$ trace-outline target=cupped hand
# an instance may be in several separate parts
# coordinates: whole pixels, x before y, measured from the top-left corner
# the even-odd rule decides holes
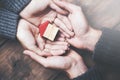
[[[67,42],[64,42],[64,38],[60,37],[59,36],[58,41],[53,42],[49,41],[44,42],[46,41],[41,37],[40,36],[39,29],[35,26],[23,19],[22,18],[19,22],[17,32],[17,37],[20,42],[26,50],[29,50],[34,52],[38,54],[38,55],[45,56],[60,55],[64,54],[68,49],[69,46]]]
[[[71,79],[81,75],[85,73],[87,71],[87,67],[86,67],[82,58],[80,55],[77,55],[79,54],[72,50],[67,54],[69,55],[63,56],[51,56],[46,58],[38,55],[31,51],[24,51],[24,55],[25,54],[29,56],[34,60],[41,64],[45,67],[48,68],[57,69],[61,69],[65,71],[66,71]]]
[[[54,0],[54,1],[59,7],[63,8],[68,11],[69,11],[69,13],[67,17],[63,15],[59,15],[56,17],[58,17],[56,21],[55,19],[55,22],[57,25],[60,25],[60,28],[64,30],[65,33],[69,33],[70,29],[69,31],[64,27],[61,25],[65,24],[63,25],[66,26],[68,29],[70,25],[71,27],[72,25],[73,32],[74,30],[75,36],[73,37],[70,38],[72,39],[67,39],[68,42],[74,46],[81,49],[81,48],[84,49],[88,49],[92,51],[94,50],[95,45],[99,39],[101,35],[101,31],[97,30],[96,30],[91,27],[90,26],[87,21],[85,16],[80,6],[75,5],[64,1],[58,1]],[[58,21],[62,20],[60,21],[62,21],[61,23]],[[59,24],[57,23],[59,22]]]
[[[41,23],[43,18],[47,16],[49,20],[49,21],[53,21],[56,16],[55,14],[57,13],[54,11],[50,11],[53,10],[57,10],[55,11],[59,10],[62,14],[66,14],[66,11],[65,11],[60,8],[55,4],[51,1],[53,0],[31,0],[31,2],[21,11],[20,16],[24,19],[28,21],[37,26],[39,26]],[[51,16],[52,14],[52,18]]]
[[[41,49],[43,49],[45,44],[44,40],[39,36],[39,29],[35,26],[23,19],[22,18],[19,22],[17,32],[17,38],[26,50],[27,49],[28,49],[35,52],[39,54],[40,52],[41,54]]]

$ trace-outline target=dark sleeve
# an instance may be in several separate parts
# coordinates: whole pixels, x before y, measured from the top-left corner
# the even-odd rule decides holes
[[[96,61],[98,63],[103,63],[109,65],[111,65],[115,67],[120,67],[120,61],[119,63],[120,59],[120,32],[119,31],[105,28],[101,31],[103,32],[101,37],[97,44],[96,45],[94,52],[93,59],[94,57],[94,61]]]
[[[86,73],[81,76],[78,77],[72,80],[103,80],[103,76],[104,74],[103,69],[95,67],[94,67],[90,69],[86,72]]]
[[[4,8],[14,13],[19,15],[19,14],[25,7],[26,6],[30,3],[31,0],[1,0],[0,3],[2,6]]]
[[[16,34],[16,30],[18,29],[16,29],[19,17],[18,15],[5,9],[1,8],[0,9],[0,35],[1,37],[10,38],[15,38]]]
[[[0,0],[0,6],[1,4],[0,9],[0,36],[6,38],[15,39],[16,37],[17,28],[19,19],[20,18],[19,13],[31,0]]]

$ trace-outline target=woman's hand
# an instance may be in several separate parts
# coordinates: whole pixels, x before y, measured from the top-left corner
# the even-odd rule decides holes
[[[42,57],[31,51],[24,51],[24,55],[25,54],[29,56],[34,60],[43,65],[44,67],[49,68],[57,69],[61,69],[67,72],[69,76],[71,79],[79,76],[83,74],[87,71],[87,68],[84,63],[82,57],[75,52],[76,51],[71,50],[68,54],[69,55],[63,56],[52,56],[45,58],[46,57]]]

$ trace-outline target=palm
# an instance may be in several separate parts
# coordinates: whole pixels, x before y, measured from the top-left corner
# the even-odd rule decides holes
[[[83,41],[84,43],[84,37],[87,32],[88,32],[89,28],[88,22],[87,21],[83,13],[80,9],[79,7],[78,10],[74,11],[68,15],[68,17],[70,21],[72,26],[73,26],[73,31],[74,29],[75,36],[70,39],[68,39],[68,42],[72,45],[77,48],[81,48],[84,49],[84,46],[85,48]]]
[[[83,13],[81,12],[78,12],[74,13],[69,14],[69,16],[68,17],[73,27],[73,29],[75,33],[76,37],[80,37],[86,33],[88,29],[88,24],[86,19]]]
[[[39,53],[41,52],[39,45],[42,45],[43,44],[39,44],[42,42],[37,43],[38,40],[37,41],[36,36],[40,35],[39,34],[39,29],[33,25],[28,22],[24,20],[20,20],[18,27],[17,36],[18,40],[20,41],[24,48],[28,49],[34,52]],[[38,46],[36,45],[37,44],[38,44]]]

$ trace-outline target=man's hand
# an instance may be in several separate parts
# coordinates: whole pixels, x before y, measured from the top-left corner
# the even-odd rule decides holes
[[[61,26],[64,23],[65,26],[66,24],[66,27],[70,26],[70,23],[72,27],[75,34],[75,36],[70,39],[67,39],[68,42],[74,46],[78,48],[87,49],[91,50],[93,51],[96,44],[100,37],[102,33],[100,30],[96,30],[91,27],[90,26],[87,21],[82,11],[81,7],[77,6],[67,2],[62,1],[58,1],[54,0],[54,1],[59,7],[63,8],[68,11],[69,11],[68,19],[66,19],[68,18],[62,15],[58,15],[57,17],[58,17],[56,21],[55,22],[58,26],[59,24],[60,26],[60,28],[64,30],[64,32],[69,33],[69,32],[65,27]],[[57,24],[59,23],[57,22],[61,20],[61,22],[62,20],[61,25],[60,24],[61,23]]]
[[[49,68],[57,69],[61,69],[67,72],[70,78],[72,79],[79,76],[83,74],[87,71],[87,68],[84,63],[82,57],[75,52],[76,51],[71,50],[68,54],[67,56],[52,56],[45,58],[46,57],[42,57],[38,55],[31,51],[24,51],[24,55],[25,54],[29,56],[36,61],[44,66],[44,67]]]

